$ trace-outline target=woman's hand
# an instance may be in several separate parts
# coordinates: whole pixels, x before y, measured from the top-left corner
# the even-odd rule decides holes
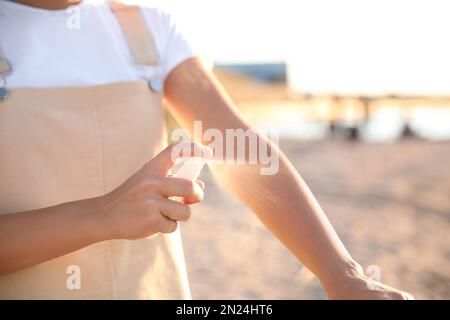
[[[287,247],[300,261],[320,279],[330,298],[339,299],[395,299],[412,298],[408,294],[381,284],[371,285],[370,279],[358,271],[350,272],[356,264],[337,235],[326,215],[302,178],[275,144],[258,145],[259,150],[270,150],[270,158],[279,160],[278,172],[273,175],[262,175],[258,166],[247,164],[238,166],[225,163],[212,166],[213,171],[221,183],[233,191]],[[245,130],[252,129],[214,76],[200,59],[194,58],[185,61],[171,71],[164,82],[164,94],[168,107],[183,127],[189,129],[195,138],[194,121],[202,121],[202,128],[212,128],[220,130],[223,137],[227,137],[227,129]],[[244,152],[250,152],[250,144],[246,144]],[[258,137],[258,143],[266,141],[265,137]],[[221,145],[226,145],[229,141],[223,141]],[[207,138],[203,143],[209,143]],[[203,138],[197,135],[198,139]]]
[[[176,229],[177,221],[184,221],[190,218],[189,204],[197,203],[203,199],[203,182],[194,182],[184,179],[167,177],[167,174],[177,157],[196,156],[211,157],[213,151],[198,144],[170,145],[118,188],[103,197],[80,200],[31,211],[0,215],[0,274],[14,272],[72,252],[101,241],[112,239],[138,239],[160,232],[171,232]],[[173,196],[182,197],[184,204],[168,199]]]
[[[178,221],[186,221],[190,218],[191,212],[189,205],[202,201],[204,184],[200,181],[194,181],[166,176],[177,157],[199,155],[209,158],[212,154],[211,150],[198,144],[191,143],[193,154],[183,154],[175,149],[178,144],[169,146],[149,162],[122,185],[115,190],[101,198],[100,228],[105,235],[105,239],[137,239],[147,237],[156,233],[170,233],[176,230]],[[183,197],[183,203],[170,199],[174,197]]]
[[[345,272],[337,273],[333,282],[325,286],[326,291],[329,298],[335,300],[414,300],[413,295],[403,291],[394,288],[379,282],[365,275],[362,267],[355,262],[352,263],[350,268],[346,269]]]

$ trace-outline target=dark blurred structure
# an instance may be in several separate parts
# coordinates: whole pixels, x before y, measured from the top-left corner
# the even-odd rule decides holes
[[[260,120],[265,117],[266,123],[272,126],[276,124],[284,129],[288,123],[292,126],[291,132],[295,131],[297,124],[311,123],[328,126],[328,133],[322,138],[334,138],[355,141],[371,139],[379,139],[390,129],[380,123],[384,121],[392,127],[395,120],[398,133],[389,133],[397,138],[432,137],[439,136],[440,139],[450,139],[450,131],[443,122],[450,117],[450,113],[442,112],[450,108],[450,96],[437,96],[394,94],[380,94],[374,95],[353,93],[322,93],[300,92],[291,87],[288,80],[288,67],[286,63],[265,63],[245,64],[217,64],[214,71],[219,80],[241,110],[248,116],[255,116]],[[288,111],[284,117],[278,117],[281,113]]]
[[[217,64],[215,67],[220,70],[243,74],[253,79],[261,82],[270,83],[280,83],[287,84],[287,65],[284,63],[262,63],[258,64]]]

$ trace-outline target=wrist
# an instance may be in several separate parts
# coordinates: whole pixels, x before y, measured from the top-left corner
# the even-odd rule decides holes
[[[329,298],[333,299],[334,298],[340,296],[340,293],[346,290],[349,286],[356,281],[360,281],[365,278],[365,275],[362,266],[353,259],[350,259],[341,263],[336,264],[329,270],[327,274],[324,278],[320,280]]]
[[[85,207],[84,213],[85,211],[87,214],[85,229],[85,231],[94,242],[98,242],[112,239],[113,237],[106,223],[107,219],[105,218],[106,214],[106,200],[104,196],[99,197],[85,200],[83,204]]]

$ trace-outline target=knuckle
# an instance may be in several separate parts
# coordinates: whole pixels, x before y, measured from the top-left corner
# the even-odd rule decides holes
[[[160,184],[161,180],[161,178],[156,175],[152,174],[147,174],[143,182],[142,182],[146,187],[148,189],[154,189]]]
[[[158,207],[158,200],[153,198],[149,198],[145,201],[145,205],[147,209],[154,209]]]
[[[146,176],[154,174],[156,171],[154,163],[151,161],[145,165],[141,173],[142,173],[142,175]]]
[[[149,187],[146,181],[142,181],[138,183],[137,184],[134,188],[134,189],[137,193],[141,193],[146,192],[149,188]]]

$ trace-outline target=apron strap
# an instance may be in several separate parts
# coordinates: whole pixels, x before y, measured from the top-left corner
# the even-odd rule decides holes
[[[139,6],[135,5],[128,5],[118,2],[110,0],[109,2],[113,13],[119,23],[133,57],[136,64],[145,65],[154,65],[159,63],[159,56],[153,37],[144,20]]]
[[[9,74],[11,71],[11,67],[8,60],[6,58],[3,53],[3,51],[1,45],[0,46],[0,76],[4,76]],[[0,82],[0,86],[2,85]]]
[[[0,53],[0,75],[6,75],[11,72],[11,68],[7,59],[3,58],[1,54]]]

